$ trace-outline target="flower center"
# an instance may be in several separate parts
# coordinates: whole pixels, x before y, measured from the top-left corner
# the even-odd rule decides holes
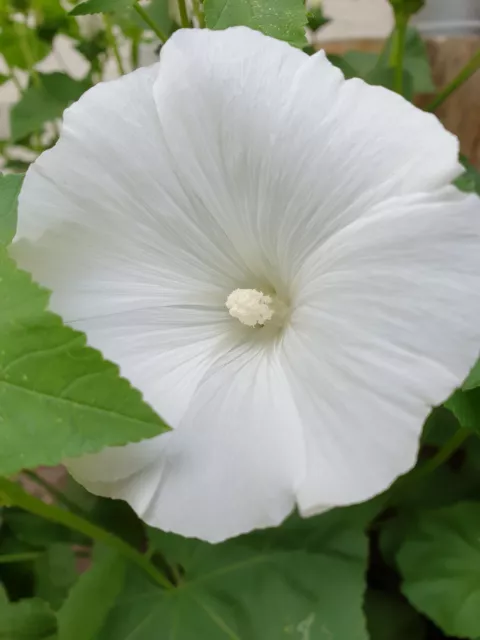
[[[264,295],[263,292],[253,289],[236,289],[227,297],[226,306],[231,316],[237,319],[242,323],[253,328],[258,325],[262,326],[272,318],[276,310],[274,300],[270,295]]]

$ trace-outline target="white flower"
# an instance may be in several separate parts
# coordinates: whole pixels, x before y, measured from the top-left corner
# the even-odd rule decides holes
[[[364,500],[378,493],[414,464],[422,425],[432,406],[442,402],[465,377],[477,356],[480,339],[480,205],[477,196],[465,196],[448,185],[459,173],[457,140],[432,116],[421,112],[395,94],[355,79],[346,81],[321,53],[312,56],[243,27],[222,32],[178,31],[163,48],[159,64],[93,88],[66,112],[61,140],[30,167],[19,202],[19,241],[12,250],[19,263],[53,291],[51,306],[115,363],[174,430],[158,438],[69,461],[74,476],[94,493],[125,499],[147,523],[157,527],[213,541],[281,522],[297,504],[304,516]]]

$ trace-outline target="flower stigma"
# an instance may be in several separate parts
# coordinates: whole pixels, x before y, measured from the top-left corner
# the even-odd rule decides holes
[[[263,292],[253,289],[235,289],[226,299],[226,306],[231,316],[239,320],[242,324],[252,327],[265,325],[266,322],[270,321],[275,313],[274,302],[272,296],[263,294]]]

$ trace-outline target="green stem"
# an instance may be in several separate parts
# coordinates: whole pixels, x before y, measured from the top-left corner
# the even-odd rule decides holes
[[[199,0],[192,0],[193,10],[193,12],[197,20],[199,28],[204,28],[205,26],[205,19],[203,10],[201,5],[201,1]]]
[[[189,28],[190,26],[190,22],[188,16],[186,5],[186,1],[184,0],[178,0],[178,5],[180,16],[180,22],[182,27],[185,28]]]
[[[36,473],[30,470],[25,470],[21,472],[47,491],[57,502],[78,515],[85,517],[86,513],[76,504],[62,492],[53,486]]]
[[[455,78],[442,90],[440,92],[426,108],[427,111],[432,112],[436,110],[449,96],[472,76],[480,67],[480,48],[469,62],[465,65]]]
[[[112,29],[111,18],[107,15],[103,13],[103,18],[105,29],[105,34],[108,46],[112,51],[116,60],[118,69],[120,75],[125,75],[126,72],[124,67],[116,39]]]
[[[8,70],[8,76],[16,88],[20,95],[24,92],[21,85],[13,70],[9,69]]]
[[[25,553],[7,554],[4,555],[0,554],[0,565],[3,564],[17,563],[29,561],[39,558],[42,554],[43,556],[42,552],[23,552]]]
[[[470,429],[464,428],[459,428],[454,434],[433,457],[421,466],[416,472],[412,474],[412,479],[415,475],[415,480],[416,480],[430,474],[434,471],[450,458],[464,443],[472,433]]]
[[[135,10],[138,14],[153,32],[158,36],[162,43],[164,43],[167,41],[168,37],[161,29],[152,19],[145,9],[136,1],[133,6]]]
[[[132,71],[133,70],[137,69],[139,66],[139,51],[140,39],[136,35],[131,42],[131,57],[130,55]]]
[[[390,495],[389,502],[398,495],[409,489],[417,483],[421,479],[432,473],[450,458],[464,443],[472,433],[469,429],[463,428],[459,428],[454,434],[451,439],[446,442],[432,458],[406,476],[399,478],[391,490]]]
[[[157,584],[167,589],[171,589],[172,585],[163,574],[159,572],[156,568],[144,555],[115,535],[95,525],[89,521],[77,515],[64,510],[56,506],[47,504],[29,494],[19,485],[4,478],[0,478],[0,500],[9,505],[15,505],[38,516],[67,527],[114,549],[121,555],[135,564],[151,577]]]
[[[394,70],[394,89],[398,94],[403,95],[404,89],[403,83],[404,75],[404,59],[406,35],[408,20],[402,13],[396,13],[395,18],[395,28],[390,59],[390,63]]]
[[[26,61],[33,84],[38,88],[41,86],[41,82],[39,74],[35,67],[34,57],[30,48],[26,31],[22,27],[26,26],[19,23],[15,22],[15,30],[17,34],[19,43],[20,49]]]

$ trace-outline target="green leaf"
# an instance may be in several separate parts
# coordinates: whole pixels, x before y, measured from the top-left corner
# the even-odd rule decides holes
[[[13,603],[9,603],[0,599],[0,640],[46,640],[57,632],[57,622],[54,614],[46,603],[37,598],[29,600],[23,600]]]
[[[465,172],[460,177],[455,180],[454,184],[460,190],[467,193],[476,193],[480,196],[480,174],[476,168],[463,155],[460,159],[465,168]]]
[[[475,639],[480,635],[480,583],[479,578],[480,556],[480,503],[471,503],[465,502],[439,510],[421,514],[405,539],[397,555],[397,562],[403,577],[402,591],[414,606],[429,617],[448,635]]]
[[[82,94],[89,88],[90,82],[86,80],[78,81],[61,72],[56,72],[49,74],[39,74],[40,86],[31,85],[10,111],[11,138],[15,142],[30,134],[41,130],[45,123],[61,117],[65,109],[73,102],[79,99]]]
[[[76,564],[76,558],[71,546],[64,544],[53,544],[35,561],[34,568],[36,589],[35,594],[49,603],[53,610],[59,609],[66,597],[71,587],[77,579]]]
[[[386,42],[383,50],[380,55],[371,52],[357,51],[352,50],[341,56],[330,56],[332,62],[342,70],[347,78],[360,77],[371,84],[384,86],[391,89],[393,85],[393,70],[390,64],[390,56],[392,44],[392,35]],[[404,83],[408,82],[408,97],[418,93],[429,93],[435,91],[435,86],[433,82],[430,64],[425,43],[419,33],[414,28],[407,28],[404,57]]]
[[[4,515],[5,523],[15,536],[17,540],[37,549],[42,548],[48,548],[51,544],[65,543],[70,545],[75,544],[84,544],[88,543],[88,539],[76,532],[70,530],[59,524],[51,522],[17,508],[9,508]]]
[[[12,241],[16,231],[17,217],[17,200],[22,184],[24,176],[16,174],[4,175],[0,175],[0,245],[7,245]]]
[[[150,538],[160,553],[166,572],[177,585],[170,592],[159,589],[142,575],[131,573],[124,589],[97,640],[147,640],[173,637],[177,640],[196,640],[201,637],[210,640],[281,640],[296,640],[320,638],[335,640],[368,640],[362,606],[367,555],[367,541],[363,531],[365,520],[359,510],[340,510],[305,521],[296,517],[281,528],[262,532],[217,545],[212,545],[151,529]]]
[[[34,30],[23,23],[15,21],[11,21],[4,25],[0,31],[0,50],[7,63],[11,67],[15,67],[28,70],[35,64],[47,56],[50,52],[50,46],[39,38]]]
[[[204,5],[206,25],[212,29],[223,29],[233,26],[243,25],[262,32],[267,35],[286,41],[296,46],[302,47],[306,45],[305,27],[307,23],[307,18],[303,0],[206,0]]]
[[[345,77],[356,77],[365,78],[372,72],[376,65],[379,58],[378,54],[371,52],[350,50],[341,57],[350,68],[354,70],[354,73]]]
[[[92,521],[102,528],[113,533],[122,538],[132,546],[139,548],[143,545],[145,537],[144,525],[130,506],[125,501],[97,497],[93,507],[90,511],[89,516]]]
[[[70,11],[70,15],[85,15],[99,13],[115,12],[129,7],[133,5],[134,0],[87,0],[77,5]]]
[[[170,0],[152,0],[149,4],[144,7],[146,12],[157,26],[159,26],[163,33],[169,36],[178,26],[173,18],[170,4]],[[112,19],[122,30],[125,35],[130,38],[138,37],[138,34],[142,34],[146,27],[144,20],[131,6],[128,9],[115,13]]]
[[[322,7],[315,7],[307,12],[307,25],[312,31],[316,31],[330,22],[329,18],[325,17]]]
[[[381,86],[390,90],[393,90],[395,86],[395,80],[396,72],[393,68],[377,66],[365,77],[365,81],[374,86]],[[414,93],[413,81],[411,76],[407,70],[403,70],[403,80],[402,84],[403,88],[403,94],[406,99],[411,101],[413,99]]]
[[[5,554],[0,552],[0,564],[10,564],[28,562],[35,560],[40,556],[40,552],[25,552]]]
[[[108,614],[113,607],[117,597],[122,589],[125,576],[125,563],[116,553],[106,550],[87,572],[82,575],[72,589],[68,598],[58,614],[59,640],[98,640],[99,632]]]
[[[480,359],[474,366],[470,372],[462,387],[463,390],[470,390],[480,386]]]
[[[468,390],[457,390],[445,404],[446,407],[452,411],[462,427],[475,431],[480,435],[480,387]]]
[[[404,68],[410,75],[412,79],[414,93],[430,93],[434,92],[436,88],[433,79],[431,66],[425,41],[416,29],[409,27],[406,33],[406,37],[404,55]],[[390,59],[392,44],[392,36],[387,41],[382,56],[383,60],[387,61]]]
[[[57,315],[46,311],[49,294],[33,282],[28,274],[18,269],[4,251],[0,251],[0,297],[2,304],[0,311],[0,475],[10,475],[24,468],[57,464],[66,458],[97,451],[107,446],[121,445],[157,435],[167,428],[149,406],[144,403],[139,392],[130,387],[128,382],[120,377],[116,366],[104,360],[99,352],[86,346],[86,339],[84,335],[65,326]]]
[[[426,640],[426,630],[424,621],[414,609],[400,597],[372,589],[367,591],[365,602],[365,609],[370,640],[407,640]]]

